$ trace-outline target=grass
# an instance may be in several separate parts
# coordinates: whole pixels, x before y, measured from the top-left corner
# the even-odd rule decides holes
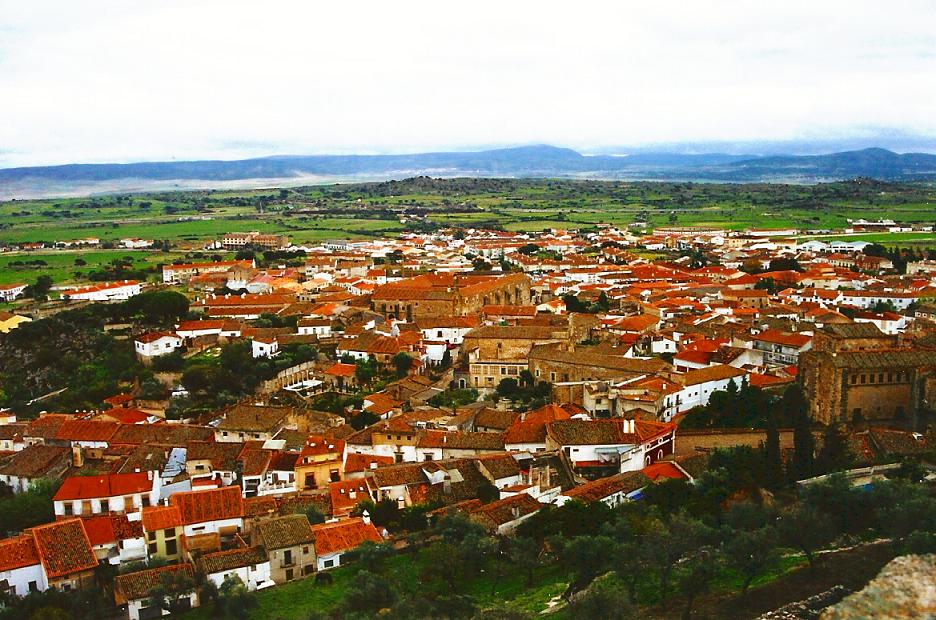
[[[312,611],[327,612],[335,608],[344,598],[352,584],[358,567],[354,565],[347,565],[328,571],[333,579],[332,584],[316,584],[312,577],[264,590],[256,594],[258,606],[249,613],[251,618],[274,618],[280,620],[305,620]],[[525,575],[507,571],[492,589],[493,575],[480,573],[476,578],[465,581],[459,593],[471,595],[480,609],[503,605],[509,608],[534,614],[544,610],[549,599],[563,592],[566,586],[564,575],[554,567],[537,570],[534,586],[527,588]],[[448,594],[446,587],[437,582],[424,580],[423,576],[432,572],[421,557],[403,553],[395,555],[388,560],[384,571],[399,585],[401,597],[423,594]],[[187,620],[208,620],[213,617],[212,609],[208,606],[187,612],[183,617]]]
[[[116,250],[101,250],[99,251],[68,251],[24,252],[0,254],[0,284],[21,282],[32,283],[41,275],[49,275],[55,285],[85,280],[88,273],[101,269],[116,259],[130,258],[135,269],[147,269],[161,263],[168,263],[182,254],[146,251]],[[43,261],[47,264],[31,264],[13,265],[18,262],[27,263],[31,261]],[[85,261],[86,265],[75,265],[76,258]]]

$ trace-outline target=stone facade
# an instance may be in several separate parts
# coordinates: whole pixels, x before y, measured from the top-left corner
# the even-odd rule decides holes
[[[799,374],[810,409],[810,416],[820,423],[889,420],[914,420],[917,413],[936,396],[936,357],[930,351],[908,350],[860,351],[839,352],[811,351],[800,355]]]
[[[372,309],[389,318],[396,318],[411,321],[420,319],[475,315],[481,312],[482,306],[508,304],[521,305],[530,304],[530,278],[523,274],[512,274],[501,276],[479,276],[436,273],[417,276],[379,286],[373,294],[371,301]]]

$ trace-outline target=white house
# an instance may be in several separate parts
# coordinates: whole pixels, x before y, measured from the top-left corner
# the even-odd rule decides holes
[[[325,338],[331,336],[332,332],[331,327],[331,320],[326,318],[303,318],[298,321],[297,328],[297,333],[301,335],[315,335],[321,338]]]
[[[96,285],[65,290],[61,294],[62,299],[69,301],[87,300],[100,302],[125,300],[140,293],[142,289],[141,283],[133,280],[125,280],[105,283]]]
[[[380,542],[384,539],[370,520],[366,512],[364,516],[331,523],[325,523],[312,526],[312,531],[315,538],[315,549],[317,570],[322,571],[340,566],[342,556],[356,548],[365,541]]]
[[[704,368],[692,370],[682,374],[673,375],[672,380],[682,387],[672,398],[677,405],[677,413],[689,410],[697,406],[702,406],[706,405],[713,392],[727,389],[729,383],[733,380],[737,387],[740,387],[744,377],[747,373],[745,370],[722,364],[718,364]]]
[[[183,346],[183,339],[177,335],[170,332],[162,331],[160,332],[152,332],[139,336],[134,339],[135,351],[139,357],[149,359],[160,356],[170,354]]]
[[[276,356],[279,352],[279,344],[276,336],[258,336],[253,338],[251,342],[253,358],[267,357],[268,358]]]
[[[160,496],[161,477],[150,472],[113,474],[99,476],[72,476],[65,479],[53,498],[53,506],[56,517],[75,516],[84,516],[113,513],[130,515],[134,520],[139,518],[139,514],[143,507],[157,504]]]
[[[0,300],[7,302],[12,301],[22,294],[27,285],[25,284],[8,284],[4,285],[0,285]]]
[[[259,546],[244,547],[204,554],[198,560],[200,571],[208,581],[212,582],[219,588],[223,585],[226,579],[239,579],[250,592],[275,585],[271,578],[271,570],[270,561],[263,547]]]
[[[176,493],[169,498],[169,505],[178,507],[182,518],[184,536],[190,536],[209,533],[217,533],[223,536],[233,536],[243,528],[243,517],[244,513],[242,491],[238,485]]]
[[[174,611],[183,611],[199,605],[194,583],[194,572],[190,563],[174,564],[146,570],[118,575],[114,581],[114,599],[118,606],[125,606],[129,620],[137,620],[157,618],[171,614],[169,610],[149,606],[152,590],[163,583],[181,584],[187,582],[191,584],[191,588],[183,591],[169,591],[166,597]],[[183,574],[187,579],[175,577],[179,573]]]
[[[6,592],[18,596],[26,596],[31,592],[40,592],[48,589],[48,582],[42,567],[41,560],[33,536],[28,534],[0,540],[0,582],[6,584]]]

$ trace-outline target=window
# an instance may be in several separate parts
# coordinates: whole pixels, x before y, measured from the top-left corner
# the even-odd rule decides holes
[[[38,585],[36,581],[30,581],[28,585],[28,588],[30,592],[38,592]]]
[[[175,538],[176,533],[175,528],[168,528],[164,530],[163,529],[163,534],[166,539],[170,539]]]
[[[875,378],[876,378],[875,374],[871,373],[869,376],[869,382],[870,384],[874,384],[875,382]]]
[[[302,553],[307,555],[309,552],[309,548],[310,547],[306,546],[304,547],[303,548]]]
[[[293,569],[287,569],[285,572],[285,577],[287,581],[289,581],[293,579],[294,572]]]
[[[323,568],[330,568],[334,567],[334,559],[323,560]]]
[[[172,556],[177,554],[177,541],[175,539],[166,541],[166,554]]]
[[[860,374],[860,382],[861,384],[865,384],[866,382],[866,375],[862,374],[861,376]]]
[[[850,376],[850,383],[853,385],[857,383],[858,377],[858,376],[853,374],[853,375]]]

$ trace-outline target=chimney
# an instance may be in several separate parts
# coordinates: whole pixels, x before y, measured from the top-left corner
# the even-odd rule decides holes
[[[371,520],[369,512],[365,509],[362,514],[362,519],[363,523],[367,524],[371,524]]]
[[[635,433],[635,428],[636,420],[632,418],[629,423],[630,431],[631,434]]]
[[[446,495],[450,495],[452,491],[452,486],[451,477],[447,472],[443,480],[443,493]]]
[[[73,446],[72,451],[73,466],[79,468],[83,466],[83,457],[82,450],[81,446]]]
[[[154,480],[153,479],[153,472],[152,470],[148,470],[147,473],[147,479],[150,481]]]

